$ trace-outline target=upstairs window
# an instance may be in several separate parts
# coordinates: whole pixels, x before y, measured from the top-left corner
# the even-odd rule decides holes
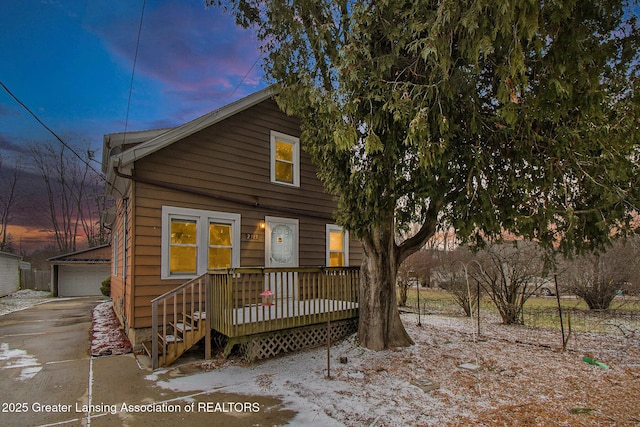
[[[327,224],[326,227],[326,247],[327,251],[326,256],[326,265],[330,267],[348,266],[349,253],[348,252],[349,245],[348,234],[340,226]]]
[[[300,146],[299,139],[295,137],[274,131],[271,131],[271,182],[298,187],[300,186]]]

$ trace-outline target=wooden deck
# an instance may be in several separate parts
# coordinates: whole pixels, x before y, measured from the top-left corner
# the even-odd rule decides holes
[[[179,342],[186,329],[192,337],[206,337],[205,358],[211,357],[211,333],[205,332],[213,330],[229,339],[229,343],[247,343],[253,337],[264,337],[284,331],[295,340],[298,335],[288,333],[296,328],[302,330],[316,325],[356,319],[358,315],[359,268],[350,267],[320,267],[314,268],[271,269],[267,268],[244,268],[213,270],[152,301],[154,342],[152,346],[154,368],[171,363],[189,347]],[[266,290],[272,291],[273,297],[268,299],[259,295]],[[193,338],[188,338],[189,344],[194,345]],[[283,341],[283,333],[277,339]]]
[[[358,290],[359,268],[299,268],[282,270],[274,269],[237,269],[226,272],[211,272],[211,286],[212,328],[228,337],[235,337],[305,326],[332,321],[357,317],[358,309]],[[275,293],[272,306],[265,305],[260,293],[268,289]]]

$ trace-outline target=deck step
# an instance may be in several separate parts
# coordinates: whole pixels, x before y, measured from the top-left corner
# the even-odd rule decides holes
[[[175,324],[171,324],[177,332],[182,333],[191,331],[193,329],[191,325],[182,323],[183,322],[179,322]]]
[[[193,316],[191,316],[188,314],[186,314],[186,317],[191,318],[195,321],[205,320],[206,318],[206,312],[195,311],[193,314]]]
[[[166,343],[170,343],[181,342],[184,340],[181,337],[169,334],[163,337],[166,339]],[[160,334],[158,334],[159,340],[161,342],[165,341],[164,340],[162,335]]]

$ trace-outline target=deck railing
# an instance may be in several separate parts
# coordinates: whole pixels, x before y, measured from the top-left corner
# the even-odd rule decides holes
[[[205,336],[205,358],[211,358],[211,336],[209,332],[213,329],[231,338],[247,336],[267,332],[306,326],[327,322],[355,318],[358,314],[359,269],[347,267],[283,268],[244,268],[212,270],[152,300],[152,331],[151,352],[153,369],[170,364]],[[260,296],[267,289],[274,294],[270,299]]]
[[[304,326],[320,323],[357,317],[358,305],[359,268],[355,267],[321,267],[317,268],[295,268],[283,269],[261,268],[242,268],[218,270],[210,270],[209,279],[211,286],[210,298],[211,316],[211,328],[229,337],[235,337]],[[270,299],[259,295],[266,290],[270,290],[274,295]]]
[[[206,316],[209,286],[207,287],[208,275],[204,274],[179,286],[172,290],[152,300],[152,360],[153,368],[170,363],[182,354],[182,352],[205,336],[210,337],[206,332],[210,330],[209,322]],[[207,343],[207,349],[210,349],[210,343]],[[210,354],[205,355],[209,358]]]

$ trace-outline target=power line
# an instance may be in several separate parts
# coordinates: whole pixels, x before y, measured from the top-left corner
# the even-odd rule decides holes
[[[135,72],[137,61],[139,49],[142,28],[145,9],[146,4],[146,0],[143,0],[138,30],[132,70],[129,89],[124,131],[123,137],[123,141],[125,140],[128,127],[129,113],[130,109]]]
[[[2,82],[0,80],[0,86],[26,111],[42,126],[61,143],[64,147],[68,149],[84,164],[101,178],[106,181],[105,177],[95,169],[47,125]],[[146,0],[143,0],[136,42],[136,45],[128,94],[128,98],[123,136],[123,140],[126,139],[132,95],[135,72],[137,61],[146,4]],[[262,56],[262,54],[260,54],[231,93],[230,97],[232,97],[245,81]],[[90,156],[90,160],[97,161]]]
[[[90,169],[104,180],[102,173],[96,170],[70,146],[48,126],[25,104],[0,80],[0,85],[4,90],[8,94],[26,111],[41,125],[52,135],[66,148],[70,150],[78,159]]]
[[[260,54],[246,73],[238,84],[234,89],[231,94],[229,98],[232,98],[235,93],[245,81],[249,74],[253,69],[261,58],[262,58],[263,54]]]

